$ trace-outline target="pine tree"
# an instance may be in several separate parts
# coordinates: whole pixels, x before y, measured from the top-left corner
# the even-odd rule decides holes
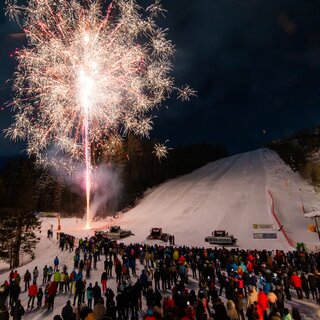
[[[36,231],[40,228],[40,223],[37,217],[33,212],[35,211],[35,194],[34,189],[36,178],[36,174],[32,160],[20,158],[9,162],[1,174],[2,185],[0,198],[2,199],[0,205],[0,256],[9,262],[11,267],[15,267],[19,266],[21,254],[27,254],[33,258],[33,251],[39,239],[36,235]]]
[[[35,233],[40,229],[41,223],[35,214],[30,212],[14,209],[3,209],[0,213],[0,251],[1,257],[9,263],[11,268],[19,267],[20,261],[20,256],[25,254],[29,256],[33,259],[34,257],[34,250],[40,238]]]

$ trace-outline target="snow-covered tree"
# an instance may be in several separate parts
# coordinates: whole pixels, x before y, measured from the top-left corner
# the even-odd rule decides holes
[[[27,255],[34,259],[34,250],[37,243],[40,239],[36,234],[36,232],[40,227],[41,223],[35,214],[29,211],[25,211],[21,209],[2,209],[0,212],[0,257],[10,264],[10,268],[19,267],[21,255]]]
[[[35,209],[35,194],[34,189],[36,178],[36,174],[32,160],[22,158],[9,161],[9,162],[3,170],[1,175],[0,202],[0,256],[9,262],[11,267],[17,267],[20,262],[20,258],[21,254],[26,254],[33,257],[33,251],[38,240],[36,234],[36,230],[40,227],[40,223],[37,217],[34,213]]]

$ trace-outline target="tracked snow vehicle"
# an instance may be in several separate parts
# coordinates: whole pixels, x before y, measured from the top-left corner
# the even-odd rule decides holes
[[[147,237],[146,239],[149,240],[153,239],[157,240],[161,240],[165,242],[168,242],[169,238],[170,235],[162,232],[162,228],[154,227],[152,229],[151,227],[150,233]]]
[[[97,231],[101,236],[114,240],[124,238],[134,234],[129,230],[123,230],[119,227],[121,226],[111,226],[109,230],[107,231]]]
[[[231,245],[236,244],[237,240],[233,235],[229,235],[225,230],[216,230],[211,234],[213,235],[205,237],[205,241],[211,243],[209,244],[227,245]]]

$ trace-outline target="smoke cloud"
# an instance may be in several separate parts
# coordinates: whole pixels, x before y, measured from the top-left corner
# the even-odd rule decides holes
[[[117,200],[117,196],[120,194],[121,186],[119,176],[119,172],[111,165],[101,164],[92,169],[91,180],[90,214],[91,220],[100,212],[108,215],[108,207],[114,209]],[[71,190],[73,192],[85,198],[86,187],[85,174],[85,165],[82,164],[67,166],[68,160],[62,156],[58,151],[53,148],[48,151],[47,155],[49,160],[53,165],[50,169],[52,174],[53,174],[61,181],[67,184]],[[84,206],[84,216],[86,216],[86,210]]]
[[[90,207],[90,211],[91,219],[95,217],[99,209],[103,207],[108,201],[112,199],[116,199],[116,198],[119,193],[121,187],[118,174],[115,169],[104,164],[102,164],[95,170],[92,176],[93,187],[92,190],[92,195]]]

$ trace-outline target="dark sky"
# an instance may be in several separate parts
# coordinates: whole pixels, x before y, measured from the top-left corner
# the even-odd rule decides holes
[[[198,98],[183,104],[171,99],[166,102],[168,109],[164,108],[159,112],[152,135],[161,141],[169,139],[171,145],[195,143],[202,141],[224,144],[231,154],[256,148],[273,139],[285,137],[304,128],[311,128],[319,124],[320,114],[320,15],[320,0],[202,0],[198,1],[184,0],[163,0],[164,6],[168,11],[164,24],[169,28],[169,37],[176,46],[177,51],[174,64],[174,74],[177,84],[189,84],[198,91]],[[17,26],[8,22],[1,11],[0,24],[0,104],[10,98],[10,84],[5,81],[11,78],[14,70],[14,61],[9,56],[16,46],[22,43],[9,41],[5,34],[16,30]],[[14,155],[21,151],[22,145],[16,144],[3,138],[1,133],[0,138],[0,156]],[[6,110],[0,112],[0,130],[8,126],[12,115]]]

